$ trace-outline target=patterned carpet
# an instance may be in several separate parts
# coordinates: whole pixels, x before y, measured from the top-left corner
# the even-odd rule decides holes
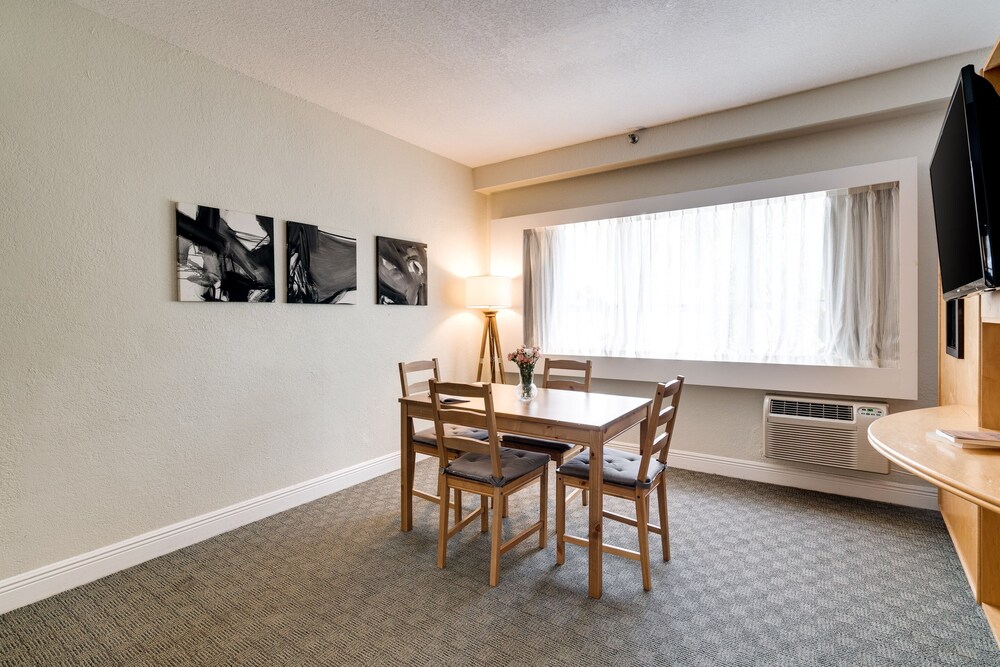
[[[398,474],[390,474],[0,617],[0,665],[566,665],[778,666],[835,665],[1000,665],[1000,653],[970,592],[939,516],[935,513],[676,470],[669,471],[673,561],[653,561],[653,591],[644,594],[637,562],[606,555],[604,597],[600,602],[586,598],[586,553],[568,544],[566,566],[556,567],[554,537],[541,552],[528,540],[503,557],[500,586],[488,588],[488,541],[473,525],[451,541],[447,570],[435,568],[436,508],[418,499],[413,533],[398,532]],[[509,520],[520,526],[530,520],[535,495],[528,489],[515,496]],[[635,545],[634,529],[609,522],[608,539],[624,546]],[[569,526],[579,534],[587,516],[577,501],[570,505]],[[430,461],[418,465],[418,485],[430,489],[436,470]],[[623,509],[609,498],[609,509]]]

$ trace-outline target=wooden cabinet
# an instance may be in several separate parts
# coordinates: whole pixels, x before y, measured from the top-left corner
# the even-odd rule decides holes
[[[1000,430],[1000,292],[989,292],[966,297],[964,305],[964,357],[958,360],[944,353],[945,325],[945,303],[939,300],[939,401],[939,405],[963,405],[969,407],[976,420],[972,426]]]

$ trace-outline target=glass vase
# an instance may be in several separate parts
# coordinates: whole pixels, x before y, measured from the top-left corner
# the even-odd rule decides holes
[[[531,401],[537,394],[537,388],[533,381],[534,371],[534,367],[519,369],[520,377],[520,383],[517,387],[517,394],[520,401],[525,402]]]

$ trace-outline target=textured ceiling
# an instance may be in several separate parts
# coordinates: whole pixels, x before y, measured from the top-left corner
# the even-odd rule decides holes
[[[992,45],[1000,29],[1000,0],[559,0],[281,0],[75,0],[78,4],[360,122],[464,164],[477,166],[738,106]]]

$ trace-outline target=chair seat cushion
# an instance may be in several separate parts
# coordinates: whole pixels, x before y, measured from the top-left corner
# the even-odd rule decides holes
[[[489,439],[488,431],[484,429],[457,426],[450,424],[445,424],[446,433],[450,436],[455,436],[466,437],[484,441]],[[413,441],[433,446],[436,446],[437,442],[435,429],[433,427],[416,432],[413,437]]]
[[[498,479],[493,477],[490,456],[486,454],[467,452],[452,461],[444,470],[445,474],[452,475],[496,486],[502,486],[538,469],[548,465],[550,458],[545,454],[500,447],[502,477]]]
[[[505,446],[516,448],[521,445],[561,452],[569,451],[575,447],[573,444],[560,441],[538,438],[513,434],[503,434],[502,441]]]
[[[650,461],[646,479],[641,482],[637,480],[641,459],[640,455],[607,448],[603,452],[603,478],[605,482],[628,487],[634,487],[638,484],[642,489],[650,487],[654,478],[664,470],[667,466],[654,459]],[[589,478],[590,469],[589,460],[589,452],[584,452],[558,468],[556,473],[584,479]]]

